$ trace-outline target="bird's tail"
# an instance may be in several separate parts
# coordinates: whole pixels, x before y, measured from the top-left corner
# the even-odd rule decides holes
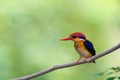
[[[93,63],[96,63],[94,60]]]

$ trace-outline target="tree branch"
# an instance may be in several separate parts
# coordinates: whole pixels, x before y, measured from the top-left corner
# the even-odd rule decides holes
[[[82,64],[87,63],[89,63],[97,59],[110,53],[120,48],[120,43],[115,46],[103,52],[92,57],[86,60],[88,61],[84,62],[84,60],[81,60],[79,63],[73,62],[65,64],[62,64],[56,65],[50,68],[43,70],[39,72],[34,73],[29,75],[18,78],[12,80],[30,80],[31,79],[42,75],[53,71],[59,69],[73,66]]]

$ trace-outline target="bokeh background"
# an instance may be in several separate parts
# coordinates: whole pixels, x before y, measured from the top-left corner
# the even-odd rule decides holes
[[[103,51],[115,45],[120,42],[120,1],[118,0],[1,0],[0,3],[0,80],[9,80],[13,78],[19,77],[39,71],[45,69],[54,65],[66,63],[76,61],[79,56],[73,47],[73,42],[71,41],[67,41],[65,42],[59,41],[59,38],[66,37],[73,32],[78,31],[85,33],[88,39],[92,41],[98,54]],[[118,50],[108,55],[96,60],[96,64],[90,63],[92,64],[86,64],[72,67],[58,70],[36,78],[32,79],[33,80],[104,80],[108,77],[106,76],[97,76],[96,78],[95,74],[103,71],[110,67],[119,66],[120,64],[120,50]]]

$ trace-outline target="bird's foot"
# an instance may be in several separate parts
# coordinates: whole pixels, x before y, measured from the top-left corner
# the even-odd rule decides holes
[[[84,61],[84,62],[88,62],[87,61],[88,58],[85,58]]]
[[[91,63],[91,62],[87,62],[87,59],[89,58],[85,58],[84,61],[86,63]],[[94,63],[96,62],[94,61],[92,62]]]
[[[80,59],[81,61],[82,56],[80,56],[76,62],[77,63],[79,63]]]
[[[76,63],[79,63],[80,60],[77,60]]]

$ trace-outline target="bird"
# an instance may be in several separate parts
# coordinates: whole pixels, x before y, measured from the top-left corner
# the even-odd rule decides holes
[[[80,61],[82,57],[84,57],[84,61],[86,62],[88,58],[89,58],[96,55],[96,53],[93,43],[91,41],[87,40],[85,34],[84,34],[81,32],[75,32],[71,34],[69,35],[71,36],[64,38],[59,39],[62,41],[66,41],[71,40],[74,42],[74,46],[75,50],[79,53],[80,57],[78,58],[76,62],[79,63],[79,61]],[[95,59],[94,61],[91,62],[95,63]]]

